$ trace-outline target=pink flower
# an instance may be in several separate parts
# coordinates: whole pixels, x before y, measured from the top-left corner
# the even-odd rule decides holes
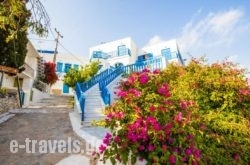
[[[186,136],[187,140],[191,140],[195,137],[191,134],[189,134]]]
[[[161,70],[157,69],[153,71],[153,74],[159,74],[161,72],[159,71]]]
[[[238,160],[239,160],[240,156],[237,152],[235,155],[234,153],[234,164],[237,164]]]
[[[194,150],[193,154],[196,159],[200,159],[201,157],[201,151],[197,149],[195,150]]]
[[[192,165],[197,165],[198,163],[194,160],[192,160]]]
[[[169,123],[165,125],[165,131],[166,135],[169,135],[171,132],[172,125],[173,124]]]
[[[174,155],[173,154],[169,156],[169,163],[171,164],[175,164],[176,163],[176,159]]]
[[[130,88],[129,91],[129,93],[133,94],[134,96],[139,97],[141,94],[141,92],[133,88]]]
[[[109,145],[110,141],[110,139],[105,138],[104,140],[103,138],[103,143],[107,145]]]
[[[125,98],[127,96],[127,92],[122,90],[121,90],[117,92],[117,95],[122,98]]]
[[[109,133],[106,133],[106,134],[105,138],[109,139],[113,136]]]
[[[187,148],[185,152],[186,154],[186,155],[190,156],[192,154],[192,150],[189,148]]]
[[[126,80],[125,83],[126,86],[133,85],[136,79],[136,75],[131,75],[127,78],[127,82]]]
[[[183,109],[184,111],[187,107],[186,103],[184,102],[179,103],[181,104],[182,111]]]
[[[167,150],[167,146],[163,144],[162,146],[162,150],[165,151]]]
[[[156,109],[152,104],[149,109],[151,112],[154,112]]]
[[[101,154],[106,150],[106,146],[102,145],[99,147],[99,149]]]
[[[118,136],[117,135],[114,139],[114,140],[116,143],[120,142],[120,137]]]
[[[141,145],[139,148],[140,152],[141,151],[145,150],[145,146]]]
[[[107,133],[104,139],[103,138],[103,143],[107,145],[109,145],[110,141],[110,140],[112,136],[110,133]]]
[[[154,150],[155,149],[154,145],[150,144],[148,146],[148,151],[150,152]]]
[[[147,72],[147,73],[151,71],[147,68],[146,68],[141,71],[143,72]]]
[[[175,119],[177,122],[181,122],[182,118],[182,112],[179,112],[175,118]]]
[[[171,95],[169,90],[169,86],[168,83],[163,84],[161,87],[158,88],[158,93],[166,97],[170,97]]]
[[[141,76],[140,74],[139,81],[141,84],[146,84],[149,80],[149,76],[146,74],[142,74]]]

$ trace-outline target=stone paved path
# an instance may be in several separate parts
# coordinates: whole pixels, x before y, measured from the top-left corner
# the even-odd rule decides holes
[[[17,153],[10,153],[10,140],[17,140],[19,145],[25,144],[25,139],[28,138],[31,140],[37,140],[38,142],[41,140],[64,140],[67,142],[69,136],[72,140],[77,140],[81,141],[81,149],[84,149],[85,142],[73,132],[69,118],[68,112],[72,111],[72,107],[69,104],[69,97],[53,97],[53,98],[45,100],[38,106],[34,105],[29,107],[29,111],[37,111],[34,113],[18,113],[12,118],[5,122],[0,125],[0,165],[52,165],[64,158],[72,154],[70,153],[59,153],[57,149],[55,153],[39,153],[39,145],[36,144],[35,153],[26,153],[26,149],[19,149]],[[44,111],[45,109],[49,113],[39,113],[39,111]],[[26,110],[15,110],[21,112]],[[30,148],[31,151],[31,145]]]

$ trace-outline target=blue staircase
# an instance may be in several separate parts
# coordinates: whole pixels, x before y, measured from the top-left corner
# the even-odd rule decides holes
[[[151,69],[149,70],[161,69],[167,66],[166,65],[162,60],[165,58],[160,57],[149,60],[137,62],[135,64],[131,64],[126,66],[121,66],[117,68],[113,69],[107,69],[100,73],[96,75],[86,82],[82,83],[77,83],[76,88],[76,98],[78,98],[74,100],[78,101],[80,110],[79,111],[81,114],[81,121],[84,122],[91,122],[91,120],[101,119],[105,115],[101,115],[102,111],[105,107],[106,106],[110,105],[112,101],[110,96],[111,94],[109,89],[108,88],[109,85],[115,82],[114,80],[118,78],[123,74],[129,74],[133,72],[141,71],[146,68]]]

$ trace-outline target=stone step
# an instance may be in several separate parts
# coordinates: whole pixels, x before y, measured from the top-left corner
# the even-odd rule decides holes
[[[105,115],[101,113],[86,113],[83,115],[87,118],[88,117],[89,118],[93,118],[98,117],[96,118],[101,117],[105,117]]]
[[[86,108],[84,112],[87,113],[100,113],[104,112],[104,107],[97,107],[99,108],[95,107],[97,108]]]
[[[91,108],[86,108],[84,112],[85,113],[103,113],[103,111],[104,113],[103,108],[97,108],[89,109]]]

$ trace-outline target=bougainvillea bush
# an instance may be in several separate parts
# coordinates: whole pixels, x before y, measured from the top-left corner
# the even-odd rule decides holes
[[[44,76],[43,81],[51,86],[51,85],[55,84],[58,79],[58,77],[56,73],[56,64],[52,62],[48,62],[44,63]]]
[[[116,94],[121,98],[106,109],[106,115],[105,126],[111,130],[103,140],[103,144],[99,147],[100,153],[104,161],[108,159],[115,165],[117,161],[123,164],[136,164],[137,159],[142,159],[146,160],[148,164],[246,164],[250,162],[250,96],[250,90],[247,79],[244,78],[244,70],[240,69],[235,65],[230,62],[226,62],[209,65],[201,60],[193,60],[186,66],[170,65],[163,71],[156,70],[152,71],[145,69],[141,72],[131,73],[120,85],[119,89]]]

